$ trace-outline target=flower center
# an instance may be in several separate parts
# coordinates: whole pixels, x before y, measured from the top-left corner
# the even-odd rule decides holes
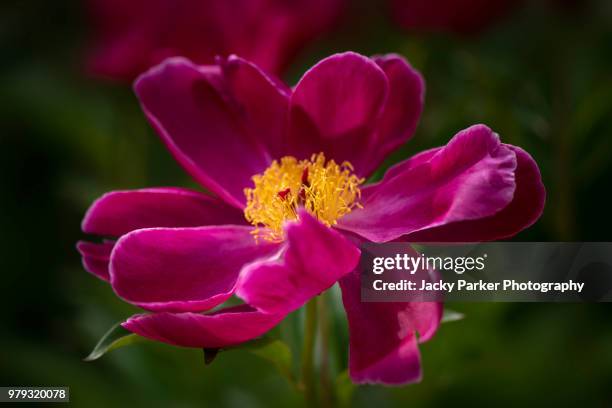
[[[283,225],[285,221],[298,219],[298,208],[302,207],[324,224],[331,227],[336,224],[339,218],[351,212],[353,208],[359,207],[360,186],[365,180],[354,175],[352,164],[345,162],[339,165],[332,160],[326,161],[324,153],[314,154],[309,160],[298,160],[290,155],[272,163],[263,173],[252,177],[254,187],[244,189],[247,201],[244,213],[246,219],[256,227],[253,233],[256,239],[260,237],[270,241],[281,241],[283,237]]]

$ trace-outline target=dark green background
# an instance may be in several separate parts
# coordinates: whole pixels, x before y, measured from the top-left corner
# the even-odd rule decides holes
[[[108,327],[136,310],[116,299],[109,287],[83,271],[74,245],[82,236],[78,225],[89,203],[104,192],[117,189],[170,185],[193,186],[147,125],[129,87],[97,81],[82,74],[82,53],[86,46],[88,25],[78,1],[4,1],[0,7],[0,267],[2,290],[0,309],[0,385],[70,386],[73,405],[90,407],[134,404],[138,406],[282,406],[302,399],[268,363],[244,351],[221,354],[211,366],[204,367],[201,351],[154,344],[124,348],[90,364],[81,361]],[[481,121],[499,132],[503,141],[525,147],[538,162],[549,194],[544,214],[535,226],[515,237],[519,240],[610,240],[612,156],[612,2],[580,1],[568,9],[543,0],[527,2],[501,23],[481,35],[467,38],[440,35],[426,36],[406,34],[391,24],[380,2],[353,2],[339,30],[304,51],[286,76],[291,84],[320,57],[348,49],[368,54],[395,52],[405,55],[426,76],[427,88],[425,112],[414,139],[391,159],[387,165],[423,149],[443,144],[458,130]],[[537,404],[547,406],[612,406],[612,308],[607,304],[456,304],[451,307],[468,315],[463,321],[444,324],[433,340],[421,347],[425,373],[423,383],[402,388],[360,387],[351,399],[356,406],[510,406]],[[335,330],[338,345],[346,339],[341,322]],[[345,361],[346,349],[335,349],[335,361]]]

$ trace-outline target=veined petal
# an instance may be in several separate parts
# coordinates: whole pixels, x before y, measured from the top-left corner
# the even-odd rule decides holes
[[[368,174],[375,170],[386,157],[412,137],[415,131],[423,109],[425,94],[425,82],[420,73],[415,69],[403,58],[395,53],[386,55],[373,57],[373,59],[384,72],[387,77],[389,85],[389,94],[376,130],[375,144],[369,152],[370,158],[366,164]]]
[[[82,223],[82,230],[87,233],[105,236],[120,236],[136,229],[158,227],[194,227],[215,224],[219,225],[228,224],[244,225],[246,222],[241,211],[228,205],[217,198],[194,191],[180,188],[148,188],[146,189],[115,191],[105,194],[94,202],[87,211]]]
[[[244,195],[243,190],[248,184],[252,176],[264,170],[270,162],[270,156],[262,140],[252,134],[248,120],[242,113],[240,104],[234,99],[220,66],[197,66],[183,58],[171,58],[140,76],[135,85],[135,90],[147,117],[178,162],[200,183],[234,206],[240,208],[244,207]],[[264,104],[275,102],[261,99],[260,103]]]
[[[221,65],[232,96],[241,107],[244,115],[248,119],[249,129],[266,147],[272,158],[281,158],[285,153],[286,143],[285,139],[289,101],[291,90],[283,83],[267,74],[254,64],[232,54],[227,60],[220,59]]]
[[[146,315],[135,315],[122,324],[124,328],[143,337],[162,342],[185,347],[210,348],[220,348],[235,345],[259,337],[275,326],[283,319],[284,315],[275,315],[263,313],[247,305],[242,305],[234,307],[222,309],[210,314],[184,313],[158,313]]]
[[[160,62],[166,57],[183,56],[202,64],[214,62],[215,56],[236,53],[256,63],[261,67],[276,74],[280,74],[304,47],[322,34],[332,29],[346,4],[346,0],[136,0],[125,1],[115,0],[86,0],[91,12],[94,40],[91,46],[90,67],[93,73],[118,80],[130,81],[151,66]]]
[[[211,226],[198,228],[158,228],[137,230],[123,236],[119,239],[111,256],[110,272],[111,284],[118,296],[131,303],[148,310],[178,312],[207,310],[223,302],[233,294],[240,271],[246,264],[271,255],[279,250],[279,245],[268,242],[255,243],[251,227],[229,226]]]
[[[254,262],[246,267],[241,275],[236,295],[252,306],[267,313],[288,313],[300,307],[312,298],[330,287],[343,276],[355,268],[358,262],[360,251],[340,233],[322,224],[302,209],[299,214],[300,220],[286,226],[286,249],[276,258]]]
[[[385,173],[382,181],[390,180],[390,179],[422,164],[430,161],[432,157],[445,147],[442,147],[430,149],[420,152],[409,158],[390,167]]]
[[[326,156],[333,158],[336,162],[349,161],[354,165],[357,173],[364,176],[365,164],[370,153],[368,147],[372,146],[375,126],[387,99],[389,85],[385,72],[372,60],[356,53],[348,52],[331,56],[321,61],[306,72],[296,86],[290,102],[289,143],[291,153],[299,158],[307,158],[314,153],[324,152]]]
[[[214,197],[190,190],[177,188],[150,188],[146,189],[117,191],[105,194],[94,202],[87,211],[82,223],[83,232],[97,235],[117,237],[137,229],[160,227],[194,227],[215,224],[233,224],[244,225],[245,221],[241,211]],[[106,241],[101,244],[82,241],[77,244],[77,249],[81,253],[83,265],[87,271],[106,281],[110,280],[108,269],[114,241]]]
[[[420,381],[421,377],[420,355],[417,344],[418,340],[425,341],[432,337],[438,327],[442,314],[442,305],[434,302],[415,303],[361,302],[360,296],[361,290],[359,273],[355,271],[340,280],[343,302],[347,315],[349,326],[349,373],[352,380],[357,383],[377,383],[389,385],[398,385]]]
[[[362,209],[356,209],[338,221],[338,227],[376,242],[389,241],[414,232],[459,221],[474,220],[491,216],[499,212],[511,202],[516,188],[515,174],[517,159],[513,150],[499,142],[499,137],[484,125],[475,125],[459,133],[444,147],[418,165],[406,165],[405,170],[390,178],[385,177],[383,181],[362,190]]]
[[[494,215],[480,219],[456,222],[429,229],[425,229],[406,236],[404,239],[416,242],[479,242],[503,239],[513,236],[532,225],[541,215],[543,211],[546,197],[546,193],[537,164],[529,154],[520,148],[512,145],[505,145],[515,152],[517,160],[517,168],[515,173],[516,189],[511,202],[503,209]]]
[[[92,274],[101,279],[108,282],[110,278],[108,271],[108,267],[110,260],[111,251],[114,246],[114,242],[108,241],[100,244],[83,241],[79,241],[77,244],[77,249],[82,257],[82,262],[85,269]]]

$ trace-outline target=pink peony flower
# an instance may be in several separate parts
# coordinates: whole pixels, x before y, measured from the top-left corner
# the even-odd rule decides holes
[[[277,74],[285,68],[298,51],[316,37],[331,28],[344,7],[344,0],[133,0],[129,1],[111,0],[90,0],[90,11],[94,25],[94,49],[89,61],[89,70],[95,74],[114,79],[130,81],[150,67],[171,56],[185,56],[198,63],[213,63],[216,55],[238,54],[250,59],[261,67]]]
[[[147,338],[185,347],[218,348],[244,342],[264,334],[290,313],[339,281],[350,330],[349,374],[356,383],[400,384],[420,380],[421,370],[417,343],[431,339],[439,324],[443,307],[437,303],[361,303],[357,267],[360,252],[356,243],[366,240],[383,243],[391,240],[480,241],[509,237],[532,224],[542,213],[545,194],[536,162],[521,148],[501,143],[497,134],[482,124],[460,131],[446,146],[428,150],[390,168],[380,182],[364,186],[363,182],[389,153],[411,138],[423,107],[424,84],[420,74],[398,55],[367,58],[351,52],[330,56],[309,69],[293,89],[277,82],[252,63],[235,56],[218,60],[217,65],[199,66],[183,58],[172,58],[142,75],[134,86],[146,115],[178,162],[214,196],[174,187],[111,192],[98,199],[88,211],[81,226],[86,233],[120,238],[99,244],[84,242],[78,244],[86,270],[109,282],[119,297],[150,312],[130,317],[122,326]],[[245,302],[240,306],[210,310],[234,295]]]
[[[447,32],[463,34],[468,34],[481,31],[508,13],[512,8],[521,2],[512,0],[391,0],[391,8],[395,19],[404,27],[410,30],[425,32]]]

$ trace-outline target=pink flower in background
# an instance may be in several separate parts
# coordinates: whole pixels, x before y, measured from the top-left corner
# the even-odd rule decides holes
[[[112,0],[90,0],[90,11],[94,25],[94,37],[93,52],[89,60],[90,71],[94,74],[114,79],[130,81],[150,67],[171,56],[185,56],[198,63],[213,63],[216,55],[240,54],[267,70],[276,74],[280,73],[303,47],[312,40],[332,27],[344,7],[344,0],[132,0],[128,1]]]
[[[134,85],[144,112],[174,157],[213,196],[174,187],[112,192],[100,197],[89,209],[81,225],[86,233],[119,239],[98,244],[81,241],[78,246],[87,270],[110,283],[119,297],[151,313],[135,315],[122,324],[126,329],[148,338],[180,346],[204,348],[228,347],[260,336],[312,298],[339,281],[350,330],[349,373],[356,383],[401,384],[420,380],[421,368],[417,343],[431,339],[439,324],[443,307],[437,303],[361,303],[357,267],[360,241],[388,242],[393,240],[480,241],[510,237],[535,222],[542,212],[545,194],[536,162],[521,148],[501,143],[498,136],[485,125],[473,126],[456,134],[446,146],[428,150],[390,168],[379,183],[365,185],[364,181],[388,155],[413,135],[423,106],[424,84],[420,74],[398,55],[369,58],[351,52],[328,57],[308,70],[293,89],[277,82],[255,64],[233,55],[213,65],[199,66],[183,58],[172,58],[142,75]],[[234,295],[243,300],[244,305],[210,310]]]
[[[447,32],[463,34],[468,34],[478,32],[490,26],[504,16],[520,2],[515,0],[396,0],[390,0],[392,15],[404,28],[414,31],[423,32]]]

